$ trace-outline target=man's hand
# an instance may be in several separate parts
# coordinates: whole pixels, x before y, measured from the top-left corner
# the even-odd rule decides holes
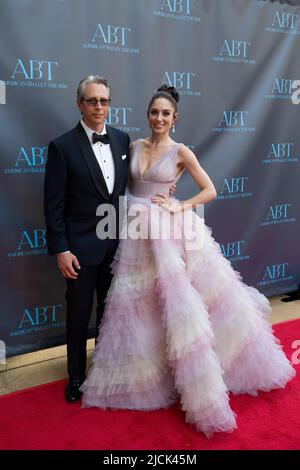
[[[176,183],[173,183],[169,189],[169,197],[173,197],[174,193],[175,195],[176,187]]]
[[[75,266],[75,268],[80,269],[80,265],[78,260],[76,256],[70,252],[65,252],[67,253],[61,253],[56,255],[58,268],[64,277],[70,279],[77,279],[78,275],[79,274],[75,271],[73,266]]]

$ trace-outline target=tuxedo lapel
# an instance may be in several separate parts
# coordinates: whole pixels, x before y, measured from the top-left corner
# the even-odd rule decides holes
[[[75,130],[77,135],[77,137],[82,154],[85,160],[95,185],[103,199],[110,200],[110,196],[99,164],[98,163],[90,143],[85,131],[79,122]]]
[[[112,199],[115,199],[119,194],[121,190],[124,179],[123,176],[124,168],[121,157],[122,153],[122,149],[121,149],[117,139],[113,130],[110,126],[106,126],[107,133],[109,137],[109,140],[112,153],[115,167],[115,180],[114,187],[112,195]]]

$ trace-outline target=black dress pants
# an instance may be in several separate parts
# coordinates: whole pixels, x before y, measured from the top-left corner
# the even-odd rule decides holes
[[[112,277],[110,266],[116,249],[116,240],[110,240],[110,246],[102,263],[97,266],[88,266],[82,265],[76,280],[67,279],[67,289],[66,293],[67,307],[67,319],[66,323],[67,337],[67,351],[68,371],[69,377],[83,381],[85,377],[87,355],[86,350],[88,331],[88,326],[93,306],[94,294],[96,292],[97,297],[95,338],[97,338],[99,326],[101,321],[105,305],[104,301],[108,290],[110,286]]]

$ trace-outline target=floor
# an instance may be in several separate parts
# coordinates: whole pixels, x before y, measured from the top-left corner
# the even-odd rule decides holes
[[[7,394],[16,391],[57,380],[66,378],[66,346],[58,347],[8,358],[5,364],[0,364],[0,395]],[[286,296],[277,296],[269,299],[272,307],[272,312],[269,319],[272,324],[278,323],[292,319],[300,318],[300,300],[296,300],[291,302],[283,302],[280,300]],[[87,348],[88,350],[88,361],[90,362],[95,340],[89,340]]]

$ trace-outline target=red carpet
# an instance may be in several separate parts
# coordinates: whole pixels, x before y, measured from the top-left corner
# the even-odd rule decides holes
[[[238,429],[233,434],[216,434],[209,440],[185,423],[183,414],[177,405],[170,409],[151,412],[121,411],[104,411],[96,409],[81,409],[79,403],[72,405],[65,403],[63,393],[65,382],[61,381],[40,386],[0,397],[0,449],[12,450],[17,449],[81,449],[130,450],[143,449],[188,450],[205,449],[209,450],[230,449],[268,449],[300,449],[300,393],[299,364],[294,364],[299,373],[287,386],[285,390],[277,390],[267,393],[260,393],[258,397],[243,396],[231,397],[231,406],[237,414]],[[296,360],[300,363],[300,351],[292,348],[293,341],[300,340],[300,319],[282,323],[274,327],[275,333],[282,343],[290,361],[293,353]]]

